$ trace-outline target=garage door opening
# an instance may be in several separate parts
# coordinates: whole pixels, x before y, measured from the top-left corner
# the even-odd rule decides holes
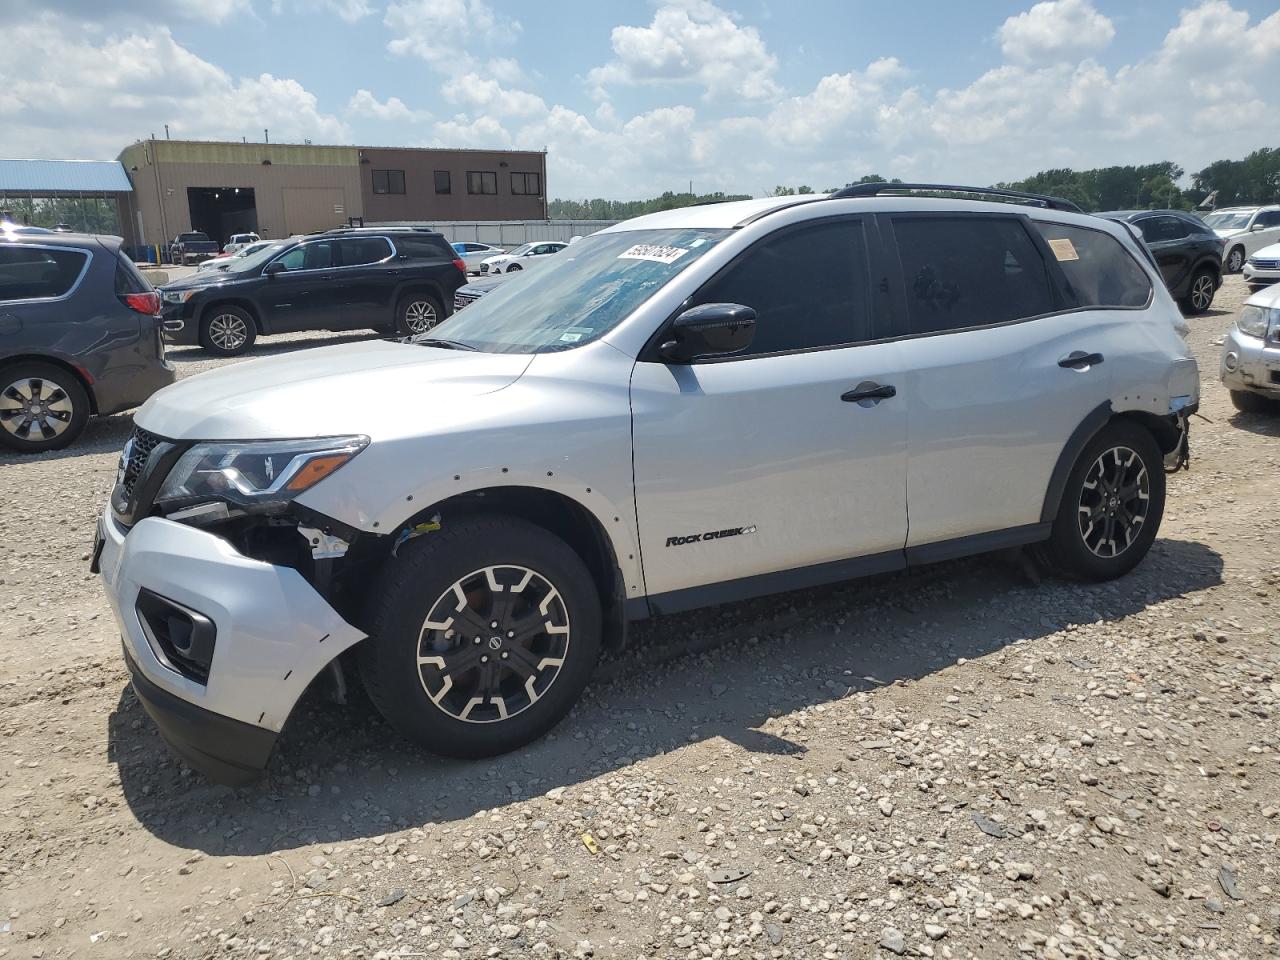
[[[254,189],[245,187],[192,187],[187,190],[192,228],[205,233],[222,246],[227,243],[231,235],[237,233],[258,232],[258,221]]]

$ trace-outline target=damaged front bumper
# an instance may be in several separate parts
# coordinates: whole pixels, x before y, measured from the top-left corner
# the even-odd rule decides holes
[[[366,635],[345,621],[297,570],[243,556],[224,538],[188,525],[156,517],[142,519],[130,529],[118,524],[108,507],[100,519],[95,557],[123,639],[125,657],[139,698],[175,751],[214,782],[243,783],[254,779],[264,767],[276,739],[299,697],[327,664]]]

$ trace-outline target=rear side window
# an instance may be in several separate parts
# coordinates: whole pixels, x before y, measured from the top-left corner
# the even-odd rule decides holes
[[[700,290],[690,305],[720,302],[744,304],[757,312],[756,332],[749,351],[734,358],[847,344],[874,339],[870,307],[866,244],[862,220],[849,218],[806,226],[781,232],[758,242]]]
[[[979,217],[915,216],[892,218],[905,285],[909,331],[918,335],[1002,323],[1047,314],[1057,309],[1044,259],[1019,217]]]
[[[88,253],[81,251],[20,245],[0,246],[0,301],[63,297],[70,291],[84,270],[88,259]]]
[[[140,273],[129,259],[121,252],[117,257],[115,272],[115,292],[117,296],[124,296],[129,294],[148,293],[152,291],[152,286]]]
[[[391,255],[391,245],[384,237],[358,237],[341,240],[341,257],[343,266],[351,266],[375,263],[385,259]]]
[[[1117,239],[1102,231],[1036,220],[1034,224],[1051,248],[1066,281],[1068,305],[1074,307],[1102,307],[1141,308],[1147,304],[1152,294],[1152,286],[1148,275]]]

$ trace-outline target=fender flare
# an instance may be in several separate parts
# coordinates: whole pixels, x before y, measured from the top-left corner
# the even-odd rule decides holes
[[[1111,420],[1113,413],[1111,402],[1107,401],[1091,410],[1072,433],[1061,451],[1051,474],[1040,517],[1041,523],[1051,523],[1056,519],[1067,480],[1074,465],[1083,449],[1104,426]]]

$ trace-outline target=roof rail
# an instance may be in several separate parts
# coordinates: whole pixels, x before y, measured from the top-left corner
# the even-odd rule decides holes
[[[880,196],[885,193],[900,193],[923,192],[971,194],[971,195],[1001,197],[1050,209],[1079,213],[1084,212],[1074,203],[1066,199],[1000,188],[918,183],[869,182],[849,185],[829,195],[828,199],[839,199]]]

